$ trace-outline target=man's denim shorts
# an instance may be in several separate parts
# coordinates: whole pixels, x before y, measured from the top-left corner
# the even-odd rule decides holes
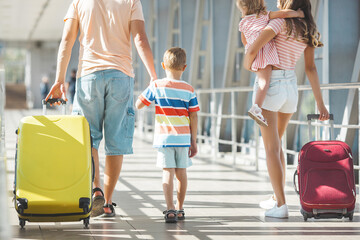
[[[164,168],[186,168],[191,166],[192,165],[192,161],[189,157],[189,147],[164,147],[162,148],[158,148],[157,163],[157,167]]]
[[[133,97],[134,79],[118,70],[102,70],[87,75],[80,78],[76,81],[76,89],[75,98],[72,115],[84,115],[90,125],[93,148],[98,149],[103,136],[103,129],[104,127],[105,145],[105,155],[116,155],[133,154],[132,146],[135,120],[135,114],[133,106]]]
[[[289,113],[294,113],[297,109],[298,99],[297,78],[295,72],[291,70],[272,70],[272,73],[268,90],[262,106],[263,109],[274,112]],[[252,102],[254,103],[257,90],[259,88],[258,79],[256,78],[255,80],[253,96]]]

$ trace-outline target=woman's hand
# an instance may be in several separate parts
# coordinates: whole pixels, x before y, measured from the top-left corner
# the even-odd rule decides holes
[[[244,63],[242,64],[244,64],[244,68],[249,71],[252,71],[251,68],[253,62],[253,58],[252,61],[249,56],[250,55],[245,55],[244,59]]]
[[[275,32],[269,27],[265,27],[262,31],[259,36],[255,41],[247,50],[247,52],[244,58],[244,64],[243,62],[244,68],[245,68],[250,71],[251,71],[251,66],[256,57],[257,54],[260,49],[267,43],[276,36]]]
[[[329,113],[325,106],[323,105],[319,107],[318,105],[318,109],[320,114],[319,120],[324,121],[329,119]]]

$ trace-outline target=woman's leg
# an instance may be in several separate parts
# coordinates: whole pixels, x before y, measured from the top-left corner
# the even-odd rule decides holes
[[[261,108],[263,104],[264,100],[266,96],[267,91],[269,87],[272,70],[272,66],[267,66],[267,67],[263,69],[259,69],[256,73],[258,78],[258,83],[259,87],[256,93],[254,104],[256,104]]]
[[[186,168],[177,168],[175,169],[175,173],[177,180],[177,200],[176,209],[179,210],[183,209],[183,204],[184,202],[187,189],[187,175]]]
[[[288,123],[291,118],[293,114],[294,113],[282,113],[278,112],[278,127],[279,139],[281,139],[284,134],[286,129],[288,125]],[[281,147],[280,157],[283,169],[284,169],[283,180],[284,187],[285,187],[286,175],[286,167],[284,154],[282,149]]]
[[[263,110],[263,116],[267,119],[268,123],[268,127],[260,127],[266,153],[266,158],[268,171],[270,179],[277,201],[277,206],[280,207],[286,203],[284,191],[284,187],[283,180],[284,170],[280,158],[281,144],[278,132],[278,113],[265,110]]]

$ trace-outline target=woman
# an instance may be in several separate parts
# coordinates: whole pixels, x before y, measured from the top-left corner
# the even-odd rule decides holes
[[[294,70],[297,61],[304,52],[305,60],[305,72],[310,82],[320,115],[320,120],[327,120],[329,115],[322,98],[317,70],[315,65],[314,52],[316,47],[321,47],[320,36],[318,32],[313,18],[311,14],[311,5],[309,0],[278,0],[277,4],[279,9],[289,9],[296,10],[300,9],[305,13],[305,18],[283,19],[272,19],[257,39],[249,48],[244,60],[244,67],[249,70],[259,50],[268,42],[274,38],[279,57],[279,64],[273,66],[270,84],[264,103],[262,107],[263,115],[268,120],[268,127],[261,127],[261,132],[265,148],[268,172],[276,198],[276,203],[274,199],[273,207],[265,212],[265,216],[277,218],[288,218],[288,209],[286,203],[284,190],[285,178],[285,160],[283,152],[281,148],[281,140],[290,119],[297,108],[298,96],[296,76]],[[257,80],[255,80],[254,92],[258,87]]]

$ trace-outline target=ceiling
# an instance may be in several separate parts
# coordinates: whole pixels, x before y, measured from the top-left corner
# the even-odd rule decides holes
[[[39,41],[37,40],[48,41],[58,40],[61,38],[63,26],[64,26],[63,19],[72,0],[0,0],[0,40],[7,41]]]

